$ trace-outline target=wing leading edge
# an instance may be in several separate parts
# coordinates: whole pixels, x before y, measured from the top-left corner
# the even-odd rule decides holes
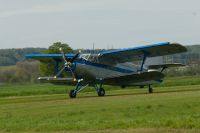
[[[109,64],[122,63],[126,62],[142,60],[144,57],[144,56],[148,57],[152,57],[168,55],[185,52],[188,50],[183,46],[181,44],[175,43],[164,42],[164,43],[153,44],[144,46],[136,47],[132,48],[115,50],[103,52],[99,53],[99,61],[103,63]]]

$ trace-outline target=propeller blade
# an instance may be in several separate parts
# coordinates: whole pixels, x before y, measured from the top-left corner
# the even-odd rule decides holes
[[[63,68],[56,74],[55,78],[59,76],[66,67],[70,70],[71,73],[74,80],[74,81],[78,81],[77,80],[75,76],[74,73],[71,68],[71,65],[74,61],[79,55],[81,52],[82,51],[78,51],[78,53],[70,59],[66,57],[64,52],[62,48],[58,49],[61,51],[62,57],[65,63]]]
[[[73,63],[74,60],[78,57],[81,52],[80,49],[77,54],[70,59],[69,62]]]
[[[69,60],[69,58],[65,57],[65,54],[62,48],[59,49],[62,55],[62,57],[65,63],[67,63]]]
[[[71,73],[74,80],[75,82],[77,80],[71,68],[69,66],[69,69]]]

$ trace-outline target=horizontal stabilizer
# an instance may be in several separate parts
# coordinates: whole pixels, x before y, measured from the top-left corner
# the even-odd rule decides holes
[[[173,63],[171,64],[166,64],[152,65],[148,66],[150,70],[151,69],[156,69],[163,68],[176,67],[181,67],[186,66],[180,63]]]

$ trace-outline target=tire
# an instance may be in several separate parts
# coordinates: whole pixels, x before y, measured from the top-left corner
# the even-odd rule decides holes
[[[149,89],[149,93],[153,93],[153,88],[150,87]]]
[[[124,85],[122,85],[121,88],[123,88],[123,89],[127,87]]]
[[[98,91],[98,96],[104,96],[105,94],[105,90],[102,88],[101,87]]]
[[[76,95],[75,90],[70,90],[69,95],[70,98],[76,98]]]
[[[144,88],[144,86],[142,85],[140,86],[138,87],[140,88]]]

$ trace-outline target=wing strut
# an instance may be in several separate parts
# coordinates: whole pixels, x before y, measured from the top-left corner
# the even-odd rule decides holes
[[[161,70],[162,73],[167,67],[164,66]]]
[[[146,60],[147,54],[144,52],[143,60],[141,66],[141,70],[140,70],[142,73],[144,66],[144,64]]]
[[[59,71],[59,62],[61,61],[55,60],[56,63],[55,70],[57,74]]]

